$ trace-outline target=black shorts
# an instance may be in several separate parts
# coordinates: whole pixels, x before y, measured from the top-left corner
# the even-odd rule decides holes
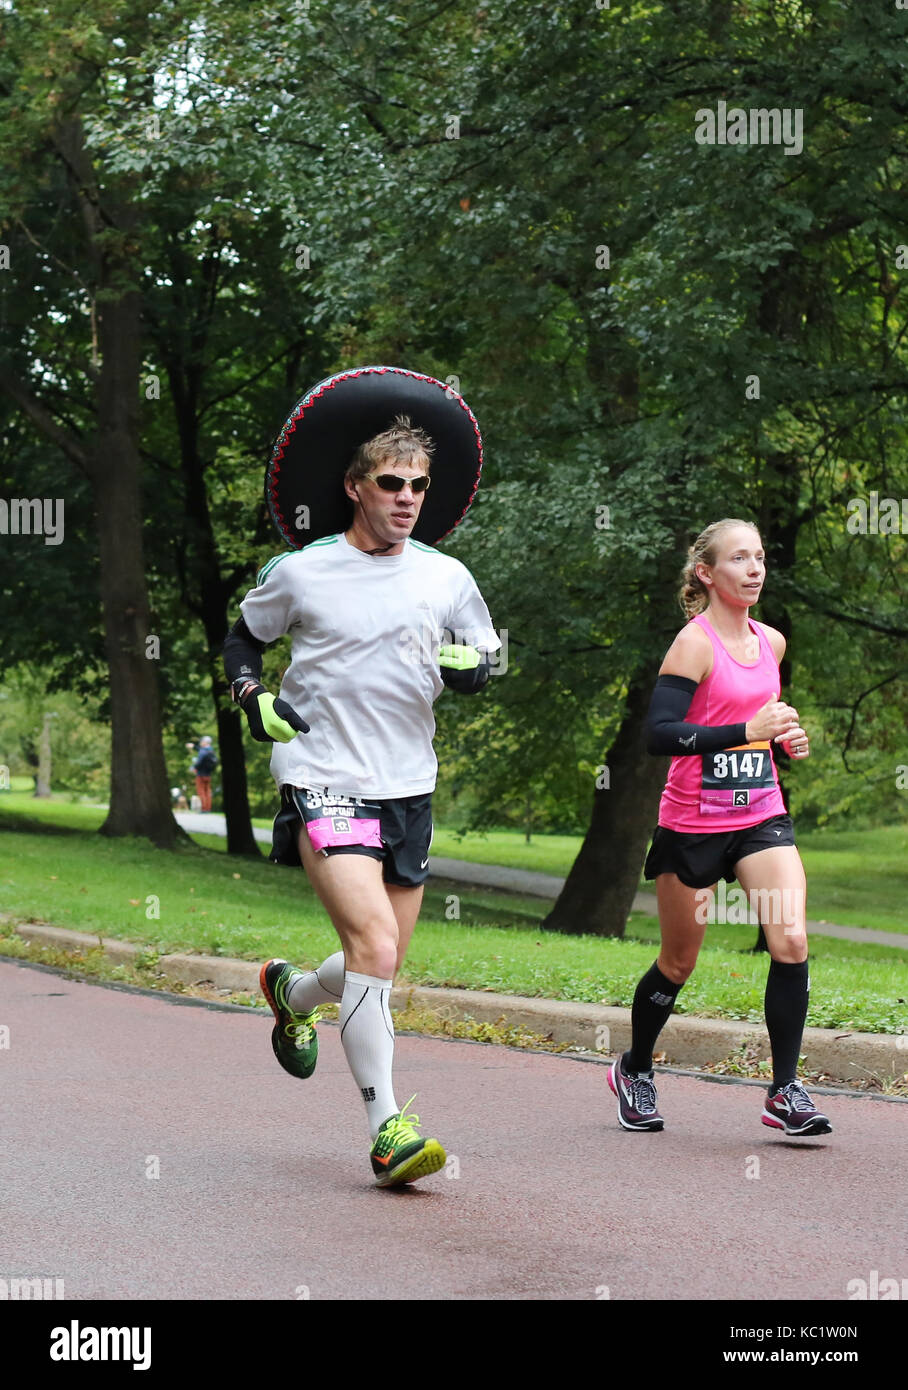
[[[300,867],[298,836],[300,824],[306,824],[313,847],[322,854],[359,854],[382,861],[384,881],[399,886],[416,887],[428,879],[428,856],[433,834],[431,807],[432,793],[378,801],[354,797],[337,797],[323,789],[298,788],[286,784],[281,787],[281,807],[274,821],[271,862]]]
[[[644,868],[644,878],[650,880],[662,873],[674,873],[688,887],[699,888],[711,886],[721,878],[729,882],[736,880],[734,866],[738,860],[758,851],[780,845],[795,846],[794,826],[789,814],[779,814],[750,827],[724,832],[678,832],[662,826],[656,826]]]

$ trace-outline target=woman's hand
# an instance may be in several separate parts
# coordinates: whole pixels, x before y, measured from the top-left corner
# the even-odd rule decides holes
[[[796,709],[772,697],[745,725],[747,742],[757,742],[790,738],[798,728],[798,714]]]
[[[790,733],[780,743],[790,758],[804,759],[809,756],[809,743],[808,736],[802,727],[798,727]]]

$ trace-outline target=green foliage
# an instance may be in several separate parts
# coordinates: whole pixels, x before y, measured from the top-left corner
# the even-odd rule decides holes
[[[46,713],[53,716],[50,725],[52,768],[51,785],[53,791],[72,791],[106,801],[109,781],[109,730],[98,715],[99,699],[82,697],[74,692],[55,690],[53,678],[40,669],[23,666],[6,670],[0,694],[0,762],[9,768],[11,776],[35,775],[38,765],[38,742]]]
[[[816,4],[624,4],[603,12],[584,0],[541,6],[365,5],[349,0],[308,8],[167,0],[156,8],[66,0],[51,9],[26,2],[7,14],[0,58],[0,198],[13,269],[0,278],[5,340],[0,369],[27,381],[56,422],[84,441],[97,429],[92,343],[94,270],[77,189],[59,155],[67,138],[84,138],[110,224],[96,245],[120,238],[144,308],[144,373],[136,388],[146,472],[144,542],[157,631],[170,779],[184,781],[185,739],[211,729],[220,629],[273,545],[260,491],[269,444],[298,393],[331,370],[372,359],[456,378],[485,433],[486,469],[478,503],[446,547],[471,566],[509,643],[510,670],[474,701],[447,696],[439,703],[440,802],[461,824],[580,829],[632,682],[668,645],[681,620],[672,597],[688,540],[719,515],[754,516],[770,549],[770,576],[759,617],[790,628],[791,695],[812,732],[812,756],[792,781],[794,811],[809,825],[893,820],[903,806],[893,771],[905,755],[906,538],[848,534],[844,509],[850,496],[905,494],[905,320],[895,256],[904,239],[904,29],[894,8]],[[68,534],[60,548],[0,537],[0,583],[7,663],[40,662],[76,691],[95,689],[105,666],[97,599],[97,552],[84,477],[7,408],[0,426],[3,495],[66,495]],[[794,158],[776,146],[697,146],[695,113],[722,97],[742,107],[802,107],[805,148]],[[255,808],[274,807],[266,750],[246,744]],[[759,375],[760,399],[746,399],[745,380]],[[278,651],[265,666],[270,684],[278,679]]]

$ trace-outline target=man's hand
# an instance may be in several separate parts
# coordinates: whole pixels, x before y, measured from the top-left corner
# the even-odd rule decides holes
[[[309,733],[310,727],[284,699],[276,698],[260,684],[248,680],[235,683],[235,697],[246,715],[251,733],[254,739],[261,742],[275,742],[290,743],[298,733]]]
[[[478,666],[480,661],[480,653],[476,648],[466,645],[448,645],[439,647],[438,659],[440,666],[457,670],[471,670]]]
[[[439,648],[438,657],[441,679],[446,687],[459,693],[474,694],[483,688],[489,679],[490,665],[488,654],[468,645],[446,645]]]

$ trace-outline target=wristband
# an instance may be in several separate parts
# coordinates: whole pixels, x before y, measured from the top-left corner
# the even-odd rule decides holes
[[[264,688],[254,676],[242,676],[231,683],[231,695],[233,702],[242,707],[246,698],[253,692]]]

